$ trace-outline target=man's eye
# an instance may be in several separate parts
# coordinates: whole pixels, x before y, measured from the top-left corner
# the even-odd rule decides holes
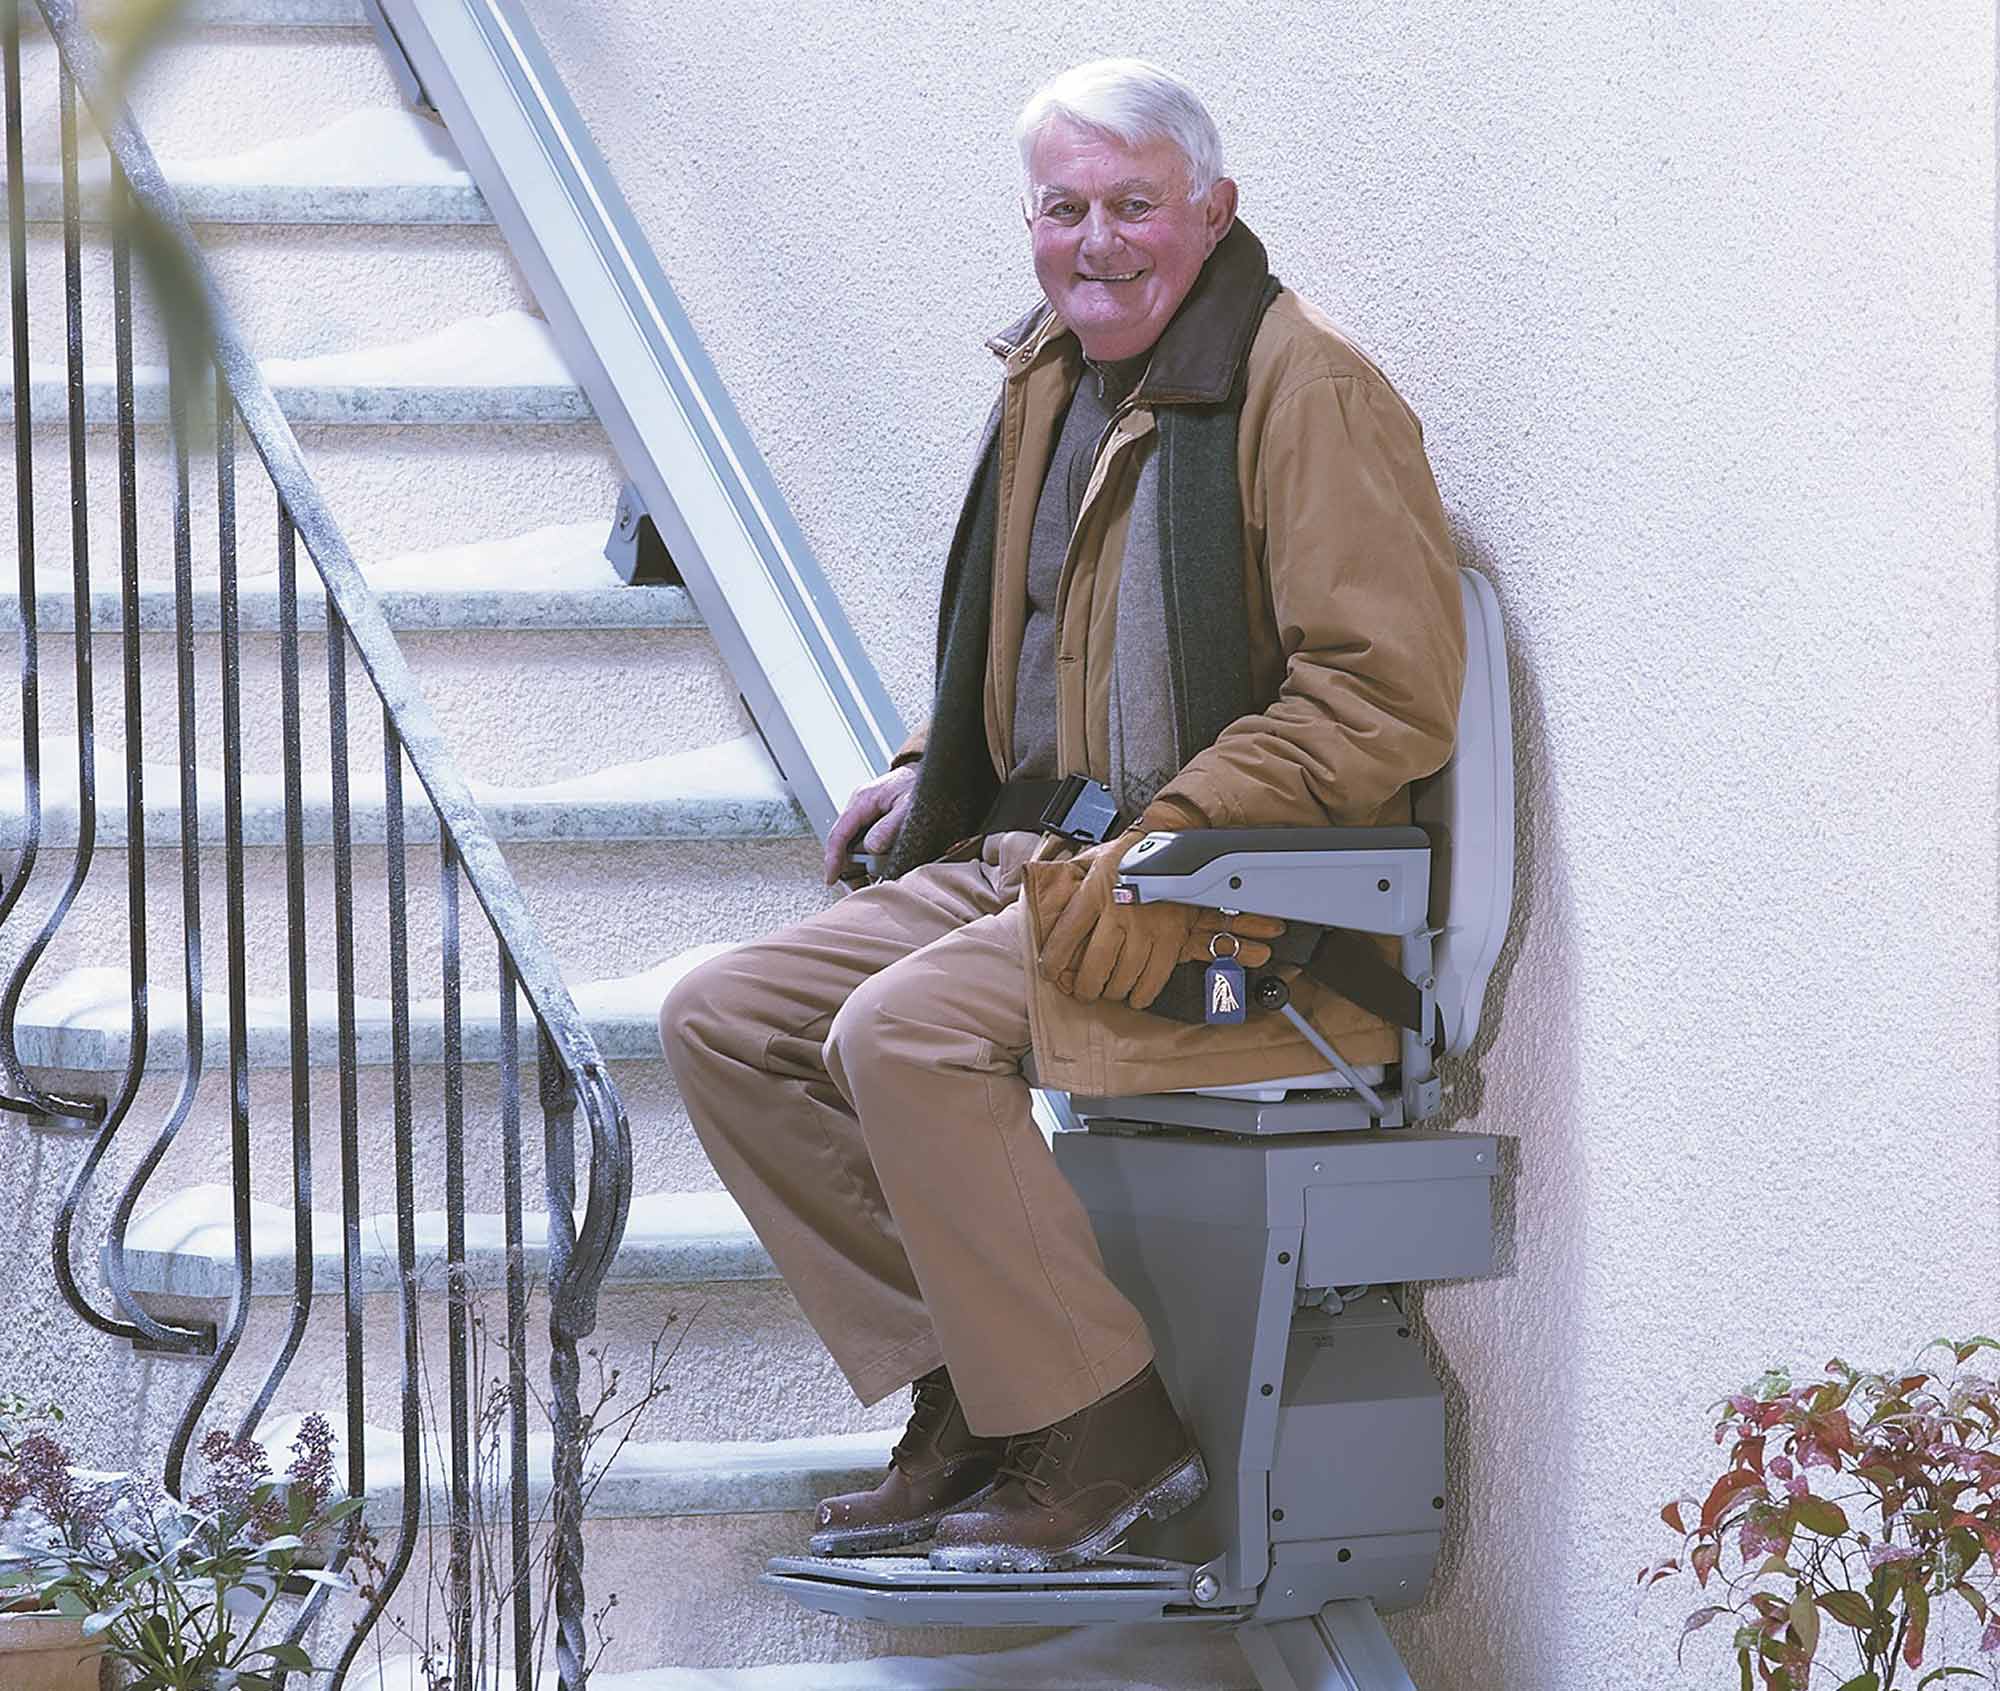
[[[1044,216],[1059,221],[1073,221],[1080,213],[1080,209],[1072,202],[1060,202],[1044,208]]]
[[[1151,203],[1141,200],[1128,200],[1120,203],[1118,213],[1124,220],[1137,220],[1142,218],[1153,209]]]

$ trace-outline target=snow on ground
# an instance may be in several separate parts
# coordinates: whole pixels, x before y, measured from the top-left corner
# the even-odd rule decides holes
[[[553,806],[564,809],[592,803],[627,805],[647,801],[672,801],[786,799],[789,792],[755,733],[716,744],[641,759],[538,785],[508,785],[471,780],[472,795],[481,807]],[[44,824],[57,817],[74,819],[78,808],[78,741],[69,735],[43,737],[40,795]],[[149,762],[144,765],[149,830],[178,825],[180,766]],[[21,816],[26,811],[22,747],[0,742],[0,817]],[[283,778],[280,772],[258,771],[243,775],[243,800],[246,816],[283,810]],[[350,798],[355,812],[380,811],[387,799],[383,773],[364,768],[351,773]],[[97,806],[100,818],[124,811],[118,759],[99,757]],[[196,766],[198,808],[221,828],[223,772],[206,765]],[[314,770],[303,777],[302,800],[307,813],[331,813],[331,772]],[[428,802],[412,776],[405,774],[406,811],[420,811]]]
[[[624,584],[604,555],[606,524],[602,518],[582,522],[548,525],[515,535],[416,552],[361,566],[365,579],[374,591],[480,592],[573,590],[621,588]],[[276,591],[277,577],[273,574],[243,577],[242,591]],[[317,578],[301,569],[301,593],[318,594]]]
[[[271,386],[382,387],[415,386],[575,386],[546,321],[518,308],[455,323],[424,337],[383,346],[348,350],[301,359],[268,359],[260,366]]]
[[[236,155],[210,159],[161,161],[164,174],[173,183],[234,183],[293,186],[474,185],[443,125],[406,109],[376,108],[350,112],[312,134],[275,141]]]
[[[802,1663],[734,1669],[659,1668],[640,1672],[591,1675],[592,1691],[1167,1691],[1183,1682],[1134,1678],[1129,1663],[1158,1657],[1159,1628],[1108,1625],[1076,1629],[1031,1645],[982,1654],[923,1657],[888,1657],[842,1664]],[[350,1682],[356,1691],[428,1691],[414,1660],[395,1660]],[[495,1691],[510,1691],[513,1676],[503,1675]]]
[[[532,788],[510,789],[473,783],[474,794],[482,804],[505,802],[628,802],[641,797],[786,799],[789,793],[757,734],[752,733],[724,742],[612,766]]]
[[[544,320],[518,308],[456,323],[414,340],[294,359],[277,358],[260,361],[264,378],[274,388],[465,388],[572,387],[576,384]],[[31,368],[32,383],[61,386],[68,380],[63,366],[39,363]],[[164,367],[148,365],[135,368],[134,380],[140,387],[164,387],[167,377]],[[84,370],[87,385],[110,385],[117,374],[111,365],[91,365]]]
[[[439,185],[469,188],[475,186],[442,124],[402,109],[376,108],[350,112],[311,134],[277,140],[235,155],[197,159],[162,158],[162,173],[175,185],[224,184],[293,187],[349,187]],[[109,182],[109,158],[101,155],[79,161],[79,181],[88,186]],[[57,170],[45,167],[28,172],[30,179],[60,180]]]
[[[126,1234],[127,1251],[206,1259],[225,1266],[234,1263],[234,1199],[231,1187],[206,1183],[181,1190],[134,1220]],[[729,1240],[748,1233],[748,1226],[734,1200],[725,1192],[644,1194],[631,1200],[624,1237],[627,1246]],[[281,1258],[289,1272],[294,1248],[293,1211],[284,1205],[251,1200],[252,1258]],[[463,1219],[467,1256],[504,1255],[506,1248],[505,1216],[470,1212]],[[442,1257],[447,1249],[447,1217],[444,1211],[420,1211],[414,1215],[413,1249],[420,1261]],[[361,1218],[362,1251],[394,1256],[398,1230],[394,1213],[380,1213]],[[313,1248],[317,1255],[333,1256],[343,1249],[343,1219],[336,1211],[312,1211]],[[529,1209],[522,1217],[524,1247],[532,1253],[546,1248],[548,1214]]]
[[[121,1034],[130,1027],[130,979],[123,968],[90,965],[70,971],[22,1003],[19,1025]],[[733,942],[713,942],[682,952],[639,974],[571,986],[573,1000],[587,1023],[597,1026],[614,1022],[651,1026],[669,989],[697,964],[732,948]],[[246,1024],[250,1031],[287,1032],[291,1025],[288,999],[268,994],[247,999]],[[474,1028],[498,1026],[498,992],[489,989],[465,992],[461,1015],[469,1039]],[[387,999],[357,995],[354,1001],[355,1022],[363,1031],[388,1027],[392,1011]],[[177,993],[163,1003],[156,993],[151,1010],[151,1027],[162,1038],[183,1028],[183,1006]],[[308,1022],[319,1028],[334,1026],[337,1018],[337,994],[313,988],[306,994]],[[410,1012],[413,1025],[429,1027],[442,1024],[442,998],[414,999]],[[218,989],[204,996],[204,1021],[210,1029],[228,1026],[226,996]],[[525,996],[520,999],[519,1022],[524,1039],[534,1026]]]

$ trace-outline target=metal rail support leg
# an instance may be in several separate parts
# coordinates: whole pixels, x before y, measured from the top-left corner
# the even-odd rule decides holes
[[[1238,1630],[1237,1639],[1262,1691],[1417,1691],[1371,1603],[1361,1598],[1329,1602],[1316,1616],[1273,1623],[1253,1623]]]

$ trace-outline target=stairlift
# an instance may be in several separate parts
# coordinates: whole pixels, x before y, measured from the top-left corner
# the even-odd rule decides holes
[[[1416,1691],[1378,1616],[1422,1599],[1440,1553],[1447,1482],[1443,1390],[1411,1326],[1403,1287],[1491,1271],[1496,1138],[1419,1127],[1442,1107],[1434,1056],[1469,1051],[1508,923],[1513,875],[1513,778],[1507,669],[1498,601],[1482,576],[1462,571],[1469,662],[1452,762],[1417,788],[1415,828],[1203,831],[1149,836],[1126,856],[1120,880],[1142,900],[1165,899],[1393,936],[1422,1007],[1394,1065],[1357,1069],[1323,1046],[1328,1071],[1264,1085],[1115,1098],[1050,1095],[1062,1122],[1054,1154],[1089,1211],[1110,1274],[1148,1319],[1161,1372],[1207,1459],[1211,1487],[1197,1504],[1162,1523],[1141,1522],[1114,1556],[1074,1572],[969,1574],[933,1570],[921,1555],[773,1559],[762,1578],[814,1610],[901,1624],[1069,1626],[1134,1620],[1231,1626],[1263,1691]],[[1251,984],[1251,1002],[1297,1019],[1281,987]]]

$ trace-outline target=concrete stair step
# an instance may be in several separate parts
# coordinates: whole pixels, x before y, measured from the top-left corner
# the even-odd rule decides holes
[[[788,1513],[810,1510],[824,1496],[874,1484],[882,1476],[896,1433],[869,1431],[762,1441],[631,1441],[609,1462],[588,1501],[587,1515],[598,1520]],[[369,1500],[365,1515],[378,1526],[392,1528],[402,1504],[405,1448],[397,1431],[369,1426],[362,1456]],[[538,1516],[547,1505],[551,1484],[552,1435],[540,1432],[529,1437],[530,1507]],[[258,1436],[281,1472],[305,1416],[288,1414],[267,1421]],[[433,1439],[425,1438],[424,1461],[428,1508],[434,1519],[449,1510],[443,1462]],[[344,1440],[336,1428],[337,1470],[345,1473]]]
[[[564,632],[622,629],[699,629],[705,625],[684,587],[626,585],[602,554],[610,524],[608,519],[541,526],[520,534],[432,549],[362,566],[364,575],[392,628],[398,631],[531,631]],[[276,573],[243,574],[238,585],[238,625],[243,633],[276,633],[280,626],[282,603]],[[72,583],[47,569],[38,578],[35,603],[38,633],[74,633],[77,617]],[[114,558],[99,557],[94,564],[88,623],[94,632],[116,634],[124,626]],[[173,632],[177,622],[172,582],[146,579],[138,589],[138,625],[144,632]],[[302,631],[325,628],[325,597],[316,572],[302,558],[297,608]],[[218,585],[211,575],[195,583],[189,621],[197,633],[219,632],[222,616]],[[20,626],[20,594],[0,593],[0,633],[12,633]],[[0,557],[0,580],[18,581],[18,569],[11,556]]]
[[[371,108],[349,113],[309,134],[283,138],[238,154],[211,158],[161,157],[161,167],[191,224],[275,224],[472,225],[492,223],[491,213],[441,123],[405,109]],[[23,185],[28,217],[34,222],[57,222],[62,216],[60,169],[44,165],[26,168]],[[81,160],[78,170],[80,213],[88,222],[103,223],[110,217],[110,170],[108,157]]]
[[[31,1067],[87,1073],[123,1073],[131,1044],[129,976],[122,967],[85,967],[72,970],[23,1002],[17,1020],[17,1054]],[[666,994],[683,973],[729,946],[718,943],[694,947],[637,974],[569,985],[605,1059],[660,1060],[656,1014]],[[282,997],[259,995],[247,1000],[247,1056],[251,1068],[284,1068],[290,1063],[289,1003]],[[179,1067],[187,1049],[185,1007],[179,991],[154,990],[149,1001],[148,1070]],[[498,994],[489,989],[466,991],[462,1005],[463,1054],[468,1065],[494,1063],[500,1050]],[[385,998],[359,997],[355,1009],[358,1062],[363,1066],[383,1067],[392,1061],[390,1005]],[[308,995],[308,1053],[314,1068],[338,1063],[337,1001],[334,992],[317,988]],[[410,1006],[412,1063],[433,1067],[443,1062],[442,999],[417,997]],[[203,998],[203,1064],[220,1069],[228,1061],[227,997],[216,982]],[[524,999],[520,1005],[520,1048],[524,1061],[533,1056],[536,1034]]]
[[[776,1269],[732,1198],[721,1192],[657,1193],[633,1198],[623,1241],[607,1278],[606,1285],[693,1285],[776,1278]],[[193,1300],[230,1298],[235,1288],[232,1199],[229,1187],[210,1184],[179,1191],[135,1220],[128,1232],[126,1258],[134,1291]],[[294,1288],[294,1212],[283,1205],[253,1200],[251,1297],[290,1298]],[[480,1288],[504,1287],[507,1264],[504,1216],[474,1213],[466,1217],[468,1280]],[[362,1218],[362,1287],[369,1294],[392,1292],[397,1287],[397,1223],[393,1213]],[[343,1283],[342,1222],[338,1213],[313,1210],[313,1290],[336,1293]],[[446,1218],[440,1210],[416,1215],[413,1244],[418,1263],[443,1266],[446,1249]],[[525,1273],[536,1283],[546,1278],[548,1214],[530,1213],[523,1216]]]
[[[798,838],[811,831],[754,733],[719,745],[651,757],[540,785],[508,786],[476,781],[470,784],[488,825],[500,841]],[[79,824],[76,741],[45,735],[41,744],[40,820],[43,842],[55,850],[77,844]],[[285,844],[285,806],[282,775],[265,769],[244,773],[243,836],[246,846],[275,847]],[[180,770],[172,764],[144,765],[146,843],[154,850],[178,850],[181,841]],[[351,772],[351,823],[356,844],[378,844],[385,840],[387,805],[383,774],[373,760],[358,760]],[[19,745],[0,741],[0,850],[18,849],[28,834],[25,785]],[[101,761],[96,806],[96,842],[114,849],[131,839],[122,762]],[[299,818],[306,845],[333,841],[332,776],[322,768],[306,770]],[[224,784],[220,769],[199,766],[197,836],[205,846],[225,841]],[[404,812],[406,838],[413,843],[437,839],[437,818],[413,777],[406,773]]]
[[[563,362],[546,322],[522,310],[511,310],[463,321],[413,340],[308,358],[263,360],[261,367],[287,419],[296,425],[453,425],[594,423],[590,404]],[[67,382],[59,367],[31,366],[31,416],[37,425],[61,424],[68,416]],[[106,365],[85,368],[85,417],[91,428],[105,428],[117,423],[115,373]],[[147,365],[135,371],[134,414],[142,425],[168,422],[167,372]],[[12,383],[0,388],[0,411],[13,406]]]
[[[190,26],[202,28],[368,28],[368,19],[361,0],[190,0],[184,19]]]

